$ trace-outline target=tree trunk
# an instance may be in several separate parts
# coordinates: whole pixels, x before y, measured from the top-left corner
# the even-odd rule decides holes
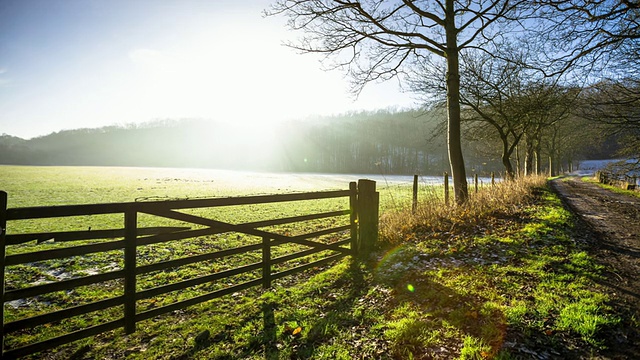
[[[457,31],[455,23],[454,0],[446,0],[445,18],[447,70],[446,78],[447,90],[448,130],[448,149],[456,203],[461,204],[465,203],[468,199],[468,192],[465,167],[461,146],[461,125],[460,92],[459,55],[459,51],[457,43]]]
[[[518,145],[516,145],[516,169],[518,177],[521,175],[521,165],[520,154],[520,150],[519,152],[520,146]]]
[[[526,136],[526,146],[524,171],[524,175],[527,176],[531,175],[533,171],[534,153],[533,144],[531,139],[530,136]]]
[[[551,142],[549,150],[549,171],[550,171],[549,175],[552,176],[556,176],[558,173],[557,169],[556,150],[556,140],[557,130],[555,127],[554,130],[553,134],[551,138]]]
[[[537,142],[535,148],[534,152],[535,158],[535,174],[538,175],[542,174],[541,169],[541,161],[542,163],[541,154],[541,147],[539,142]]]
[[[510,159],[509,145],[508,147],[507,139],[504,138],[502,139],[503,143],[503,148],[501,160],[506,172],[506,177],[508,180],[512,180],[516,177],[515,176],[514,170]]]
[[[513,180],[515,177],[515,173],[508,155],[506,157],[503,153],[502,160],[503,166],[505,167],[506,175],[506,179],[509,180]]]

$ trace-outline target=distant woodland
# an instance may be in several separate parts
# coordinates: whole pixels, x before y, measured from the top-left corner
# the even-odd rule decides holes
[[[408,110],[383,110],[372,112],[357,112],[334,116],[291,121],[274,126],[242,127],[231,123],[200,120],[161,120],[138,125],[111,126],[94,129],[66,130],[27,140],[5,134],[0,137],[0,164],[171,167],[217,168],[268,171],[387,174],[441,174],[449,169],[445,135],[443,131],[444,113],[436,109],[428,111]],[[604,139],[596,132],[589,133],[590,126],[583,126],[584,131],[572,124],[565,130],[568,134],[553,133],[563,138],[554,147],[555,166],[560,170],[568,169],[575,160],[607,158],[614,156],[617,147],[614,139]],[[487,174],[493,171],[499,173],[505,170],[501,161],[502,148],[499,139],[482,133],[469,122],[466,131],[464,148],[466,167],[474,173]],[[524,167],[526,142],[522,141],[523,150],[514,152],[512,159],[518,169]],[[540,159],[549,158],[550,147],[541,149]],[[545,160],[539,167],[547,170],[549,165]]]

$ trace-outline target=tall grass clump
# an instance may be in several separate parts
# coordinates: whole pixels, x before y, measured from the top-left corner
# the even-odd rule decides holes
[[[536,190],[544,186],[547,179],[541,176],[527,176],[508,181],[499,182],[494,185],[487,185],[480,187],[477,194],[470,185],[470,199],[465,205],[456,205],[452,198],[447,205],[442,194],[444,190],[440,187],[434,187],[434,191],[424,192],[414,212],[409,203],[407,207],[386,211],[380,218],[380,240],[387,245],[395,245],[405,241],[410,241],[416,233],[450,233],[457,230],[472,229],[480,225],[494,216],[507,216],[531,203],[535,196]]]

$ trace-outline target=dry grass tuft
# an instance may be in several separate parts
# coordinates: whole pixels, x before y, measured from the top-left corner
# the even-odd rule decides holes
[[[541,176],[529,176],[482,187],[476,193],[470,185],[470,200],[465,206],[456,206],[453,200],[446,206],[441,191],[427,192],[427,196],[423,196],[415,212],[412,212],[411,207],[385,212],[380,218],[380,239],[383,244],[394,245],[407,241],[411,241],[418,233],[452,233],[461,232],[465,229],[472,229],[483,223],[487,222],[492,216],[507,216],[531,202],[534,197],[535,189],[543,187],[546,182],[546,178]]]

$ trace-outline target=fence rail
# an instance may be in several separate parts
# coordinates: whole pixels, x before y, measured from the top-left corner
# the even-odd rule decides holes
[[[626,190],[638,190],[638,176],[621,175],[617,175],[609,172],[599,171],[595,173],[595,177],[600,183],[614,186],[619,187]]]
[[[0,191],[0,259],[3,259],[0,274],[1,293],[3,304],[0,313],[3,322],[1,343],[3,359],[20,357],[119,328],[129,334],[135,331],[137,322],[256,286],[270,287],[274,280],[311,268],[323,265],[349,255],[367,255],[377,238],[378,196],[373,181],[361,180],[357,183],[351,183],[348,190],[225,198],[36,207],[22,208],[7,208],[7,193]],[[5,290],[6,275],[16,266],[29,266],[33,263],[114,251],[121,253],[122,268],[95,274]],[[325,199],[349,198],[348,209],[236,224],[178,211],[183,210]],[[79,287],[104,283],[117,280],[122,284],[119,295],[42,314],[5,322],[5,306],[7,302],[36,297],[59,291],[68,291]],[[138,248],[145,246],[223,233],[236,233],[259,237],[261,242],[145,264],[138,264]],[[17,348],[4,349],[5,337],[9,334],[114,307],[122,307],[121,317],[116,319]],[[149,288],[137,289],[138,276],[160,271],[165,271],[248,252],[261,252],[260,261]],[[123,228],[97,230],[65,231],[46,231],[17,234],[11,231],[14,221],[108,214],[118,214],[124,217]],[[137,302],[181,290],[260,270],[261,277],[235,284],[156,308],[141,311],[137,306]],[[348,224],[331,227],[296,236],[261,229],[267,227],[336,217],[349,216]],[[15,251],[7,256],[7,250],[35,241],[38,246],[53,239],[56,244],[92,240],[102,241],[58,248],[25,252]],[[139,215],[156,217],[189,224],[191,226],[167,226],[139,227]],[[275,272],[273,266],[325,251],[330,251],[324,257],[286,270]],[[284,244],[299,244],[307,249],[273,257],[271,249]],[[312,239],[327,235],[348,233],[348,237],[327,243]]]

